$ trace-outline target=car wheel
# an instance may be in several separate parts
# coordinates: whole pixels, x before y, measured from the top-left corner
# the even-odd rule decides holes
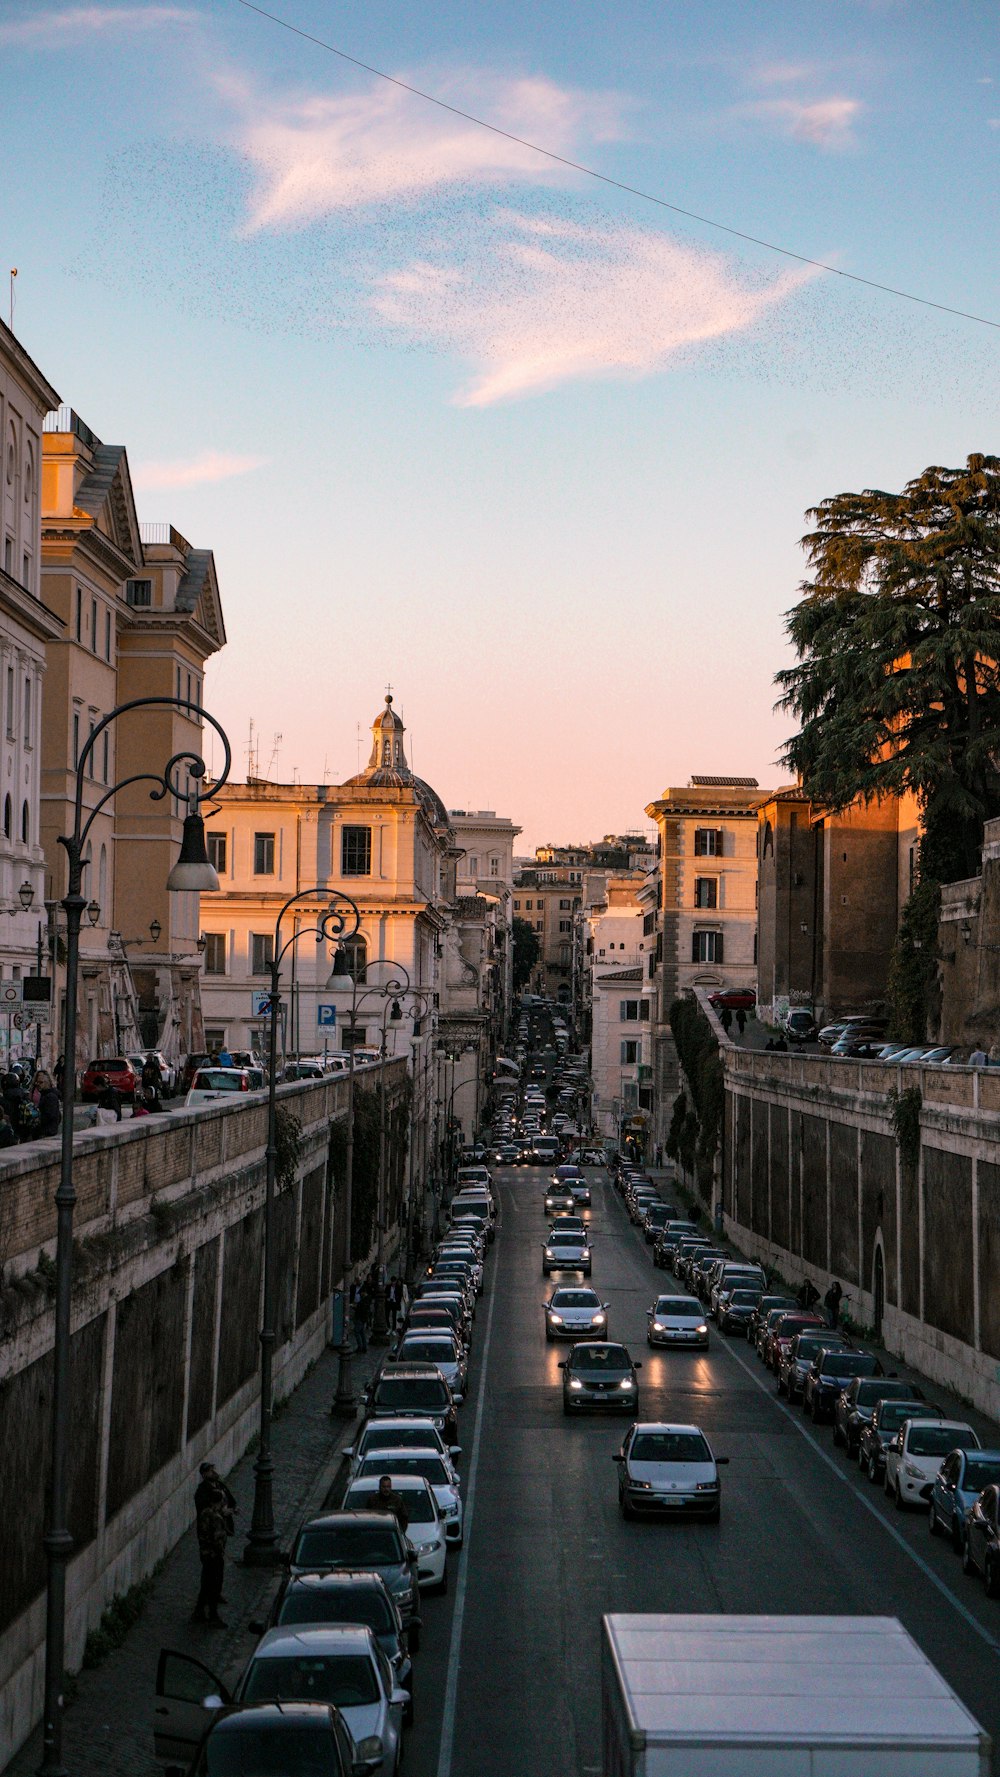
[[[878,1472],[876,1460],[874,1454],[869,1454],[867,1461],[867,1475],[868,1479],[871,1484],[877,1484]]]
[[[984,1568],[984,1586],[987,1597],[994,1598],[1000,1595],[1000,1573],[998,1573],[996,1561],[988,1556]]]
[[[619,1502],[622,1518],[627,1521],[632,1521],[635,1515],[633,1509],[624,1495],[622,1495]]]
[[[896,1510],[901,1511],[904,1509],[904,1502],[903,1497],[898,1479],[896,1480],[893,1497]]]
[[[410,1728],[414,1725],[415,1714],[412,1690],[412,1676],[407,1685],[410,1695],[410,1699],[404,1709],[402,1719],[404,1728]]]
[[[562,1408],[564,1416],[569,1416],[571,1412],[569,1401],[564,1398],[562,1405]]]
[[[893,1489],[892,1484],[890,1480],[887,1465],[883,1477],[883,1486],[884,1492],[887,1497],[892,1497]]]
[[[933,1538],[941,1535],[942,1527],[938,1518],[933,1498],[929,1501],[928,1514],[928,1527],[929,1533]]]
[[[961,1556],[962,1572],[968,1576],[974,1576],[977,1570],[971,1554],[971,1546],[969,1537],[966,1533],[963,1538]]]
[[[956,1554],[961,1555],[963,1547],[963,1536],[960,1522],[953,1517],[951,1529],[951,1538],[954,1550]]]
[[[833,1443],[835,1447],[840,1447],[843,1442],[843,1436],[839,1425],[835,1419],[833,1429]]]
[[[785,1386],[779,1374],[776,1384],[776,1393],[780,1396],[785,1393]]]
[[[550,1329],[546,1326],[545,1334],[546,1342],[553,1342],[553,1335]]]
[[[705,1522],[709,1524],[716,1525],[720,1524],[721,1512],[721,1508],[719,1507],[705,1517]]]
[[[441,1595],[447,1594],[449,1587],[447,1564],[444,1569],[442,1579],[433,1589],[436,1594]]]

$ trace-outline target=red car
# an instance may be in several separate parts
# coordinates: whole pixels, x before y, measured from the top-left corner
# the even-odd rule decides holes
[[[756,1004],[756,997],[753,989],[739,989],[718,990],[709,996],[709,1003],[716,1009],[727,1008],[734,1011],[739,1010],[750,1011],[754,1009]]]
[[[93,1060],[88,1064],[83,1077],[81,1095],[84,1102],[98,1101],[103,1091],[105,1077],[124,1102],[134,1102],[138,1083],[136,1072],[125,1057],[111,1057]]]

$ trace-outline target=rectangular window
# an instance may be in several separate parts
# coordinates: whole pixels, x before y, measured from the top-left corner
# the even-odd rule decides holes
[[[72,763],[74,770],[79,763],[80,741],[80,718],[78,713],[74,713],[72,723]]]
[[[715,856],[722,855],[723,847],[723,835],[721,830],[701,828],[694,831],[694,852],[696,856]]]
[[[148,579],[131,579],[126,584],[126,602],[134,608],[149,608],[152,604],[152,581]]]
[[[569,933],[572,928],[572,922],[567,919],[559,920],[559,929],[560,933]]]
[[[4,567],[7,574],[11,576],[13,565],[13,539],[8,535],[5,540],[4,553]]]
[[[620,1045],[621,1063],[627,1065],[637,1064],[639,1059],[640,1045],[637,1040],[623,1040]]]
[[[186,676],[186,697],[189,704],[192,702],[192,677],[189,672]]]
[[[543,931],[543,921],[539,919],[535,921],[535,929],[538,933]]]
[[[209,1053],[218,1053],[226,1044],[226,1032],[225,1027],[215,1027],[205,1026],[205,1046]]]
[[[23,710],[23,742],[26,747],[31,747],[31,678],[25,678],[24,683]]]
[[[268,833],[262,832],[254,834],[254,874],[259,875],[274,875],[275,845],[275,836],[273,832]]]
[[[513,910],[518,913],[521,909],[521,903],[519,899],[514,899],[513,904]]]
[[[75,626],[76,640],[82,643],[83,614],[83,594],[82,589],[78,586],[76,592],[76,622]]]
[[[340,1035],[344,1049],[360,1048],[366,1045],[367,1028],[347,1023]]]
[[[111,657],[112,621],[110,606],[105,613],[105,627],[104,648],[105,658],[110,663]]]
[[[102,739],[103,743],[102,780],[105,784],[109,784],[109,729],[104,729]]]
[[[29,553],[25,552],[22,558],[22,584],[26,589],[30,587],[31,573],[31,558]]]
[[[560,899],[559,905],[560,911],[568,911],[571,907],[571,901],[568,899]]]
[[[497,877],[499,874],[499,858],[491,858],[490,863],[490,873],[491,877]]]
[[[96,654],[98,650],[97,642],[98,630],[98,602],[96,598],[92,598],[91,605],[91,622],[90,626],[91,636],[91,641],[90,643],[92,652]]]
[[[639,1001],[634,999],[620,1001],[620,1022],[639,1021]]]
[[[259,934],[252,933],[250,939],[250,953],[251,972],[254,976],[267,974],[269,966],[273,960],[273,933]]]
[[[15,696],[15,676],[13,667],[8,667],[7,672],[6,727],[7,738],[13,740],[16,735]]]
[[[88,777],[94,779],[94,752],[92,748],[88,756],[87,773]],[[92,718],[89,723],[88,740],[92,740],[96,726],[95,722]]]
[[[692,962],[697,963],[721,963],[723,959],[723,935],[721,931],[695,931],[692,936]]]
[[[226,935],[222,933],[212,933],[206,935],[205,962],[205,975],[226,975]],[[255,973],[261,972],[255,969]]]
[[[643,923],[643,930],[644,936],[652,934],[655,928],[656,917],[655,913],[648,913],[644,916]]]
[[[227,873],[227,835],[223,832],[209,831],[206,835],[209,862],[220,876]]]
[[[639,1005],[639,1015],[640,1021],[644,1021],[648,1022],[650,1017],[650,1002],[644,998]]]
[[[695,907],[713,909],[718,906],[718,882],[717,878],[697,877],[695,881]]]
[[[345,876],[369,876],[371,872],[371,849],[372,833],[369,826],[346,825],[342,828],[341,843],[341,873]]]

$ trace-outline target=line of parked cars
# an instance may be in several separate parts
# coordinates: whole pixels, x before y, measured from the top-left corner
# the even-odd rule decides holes
[[[466,1392],[474,1315],[498,1214],[488,1174],[462,1183],[450,1206],[448,1227],[413,1292],[404,1323],[396,1329],[389,1356],[366,1389],[363,1420],[344,1454],[345,1468],[334,1493],[336,1505],[303,1523],[284,1562],[283,1575],[266,1617],[248,1626],[259,1639],[236,1685],[230,1690],[202,1662],[184,1653],[162,1649],[157,1673],[154,1739],[157,1756],[174,1777],[211,1777],[308,1771],[312,1777],[399,1777],[406,1728],[414,1719],[414,1657],[419,1653],[424,1595],[448,1590],[448,1551],[463,1545],[464,1521],[457,1414]],[[379,1497],[388,1475],[391,1505]]]

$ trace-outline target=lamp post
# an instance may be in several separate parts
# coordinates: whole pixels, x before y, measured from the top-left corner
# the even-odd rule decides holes
[[[254,1466],[255,1485],[252,1517],[243,1563],[252,1566],[273,1566],[278,1554],[273,1507],[273,1459],[271,1453],[271,1430],[273,1403],[274,1275],[273,1211],[277,1156],[277,1042],[281,989],[281,964],[284,956],[304,934],[313,933],[318,944],[326,939],[336,944],[344,935],[351,915],[354,923],[347,937],[355,936],[361,920],[358,906],[349,896],[331,896],[327,889],[317,887],[292,895],[280,909],[275,924],[269,972],[271,984],[268,1005],[269,1033],[266,1173],[263,1230],[263,1301],[260,1340],[260,1425],[258,1451]],[[281,923],[288,910],[297,903],[322,898],[327,902],[316,926],[296,928],[285,943],[281,943]]]
[[[362,980],[367,978],[368,968],[378,967],[378,960],[366,966],[363,975],[356,961],[352,967],[347,946],[339,946],[329,984],[334,987],[349,972],[352,982],[348,1053],[348,1092],[345,1167],[345,1216],[346,1220],[345,1293],[342,1339],[338,1355],[338,1377],[337,1388],[331,1411],[340,1417],[353,1417],[356,1410],[352,1371],[353,1352],[351,1343],[353,1332],[350,1297],[353,1266],[353,1171],[355,1054],[358,1010],[366,1000],[380,997],[395,999],[408,988],[409,983],[393,978],[382,986],[374,986],[359,994],[358,990]]]
[[[412,1092],[408,1157],[407,1224],[405,1279],[408,1289],[413,1287],[418,1241],[422,1242],[425,1185],[421,1184],[419,1225],[415,1230],[413,1207],[418,1096],[417,1046],[421,1035],[421,1022],[433,1000],[432,990],[410,989],[410,996],[418,1005],[418,1014],[415,1018],[411,1042]],[[422,1096],[426,1099],[427,1065],[425,1057],[423,1088]]]
[[[121,704],[95,724],[81,750],[76,769],[73,833],[60,839],[68,858],[68,889],[61,903],[66,915],[66,986],[60,1182],[55,1196],[57,1214],[51,1458],[47,1527],[44,1539],[47,1562],[45,1680],[43,1712],[43,1759],[39,1777],[68,1777],[62,1756],[63,1694],[65,1651],[66,1568],[74,1543],[68,1527],[67,1459],[71,1413],[70,1372],[72,1277],[72,1225],[76,1196],[73,1177],[73,1110],[76,1070],[76,1009],[81,921],[86,905],[82,891],[84,847],[95,818],[119,791],[132,784],[153,783],[149,799],[160,802],[172,794],[186,805],[181,852],[166,881],[168,890],[196,892],[218,891],[218,877],[208,859],[200,805],[211,798],[227,779],[232,757],[227,736],[218,721],[203,709],[199,714],[218,734],[224,747],[224,768],[207,791],[201,788],[207,769],[202,756],[188,749],[172,755],[158,776],[151,772],[134,773],[108,789],[85,811],[83,801],[87,768],[101,735],[123,715],[144,708],[175,709],[191,714],[191,704],[175,697],[144,697]]]

